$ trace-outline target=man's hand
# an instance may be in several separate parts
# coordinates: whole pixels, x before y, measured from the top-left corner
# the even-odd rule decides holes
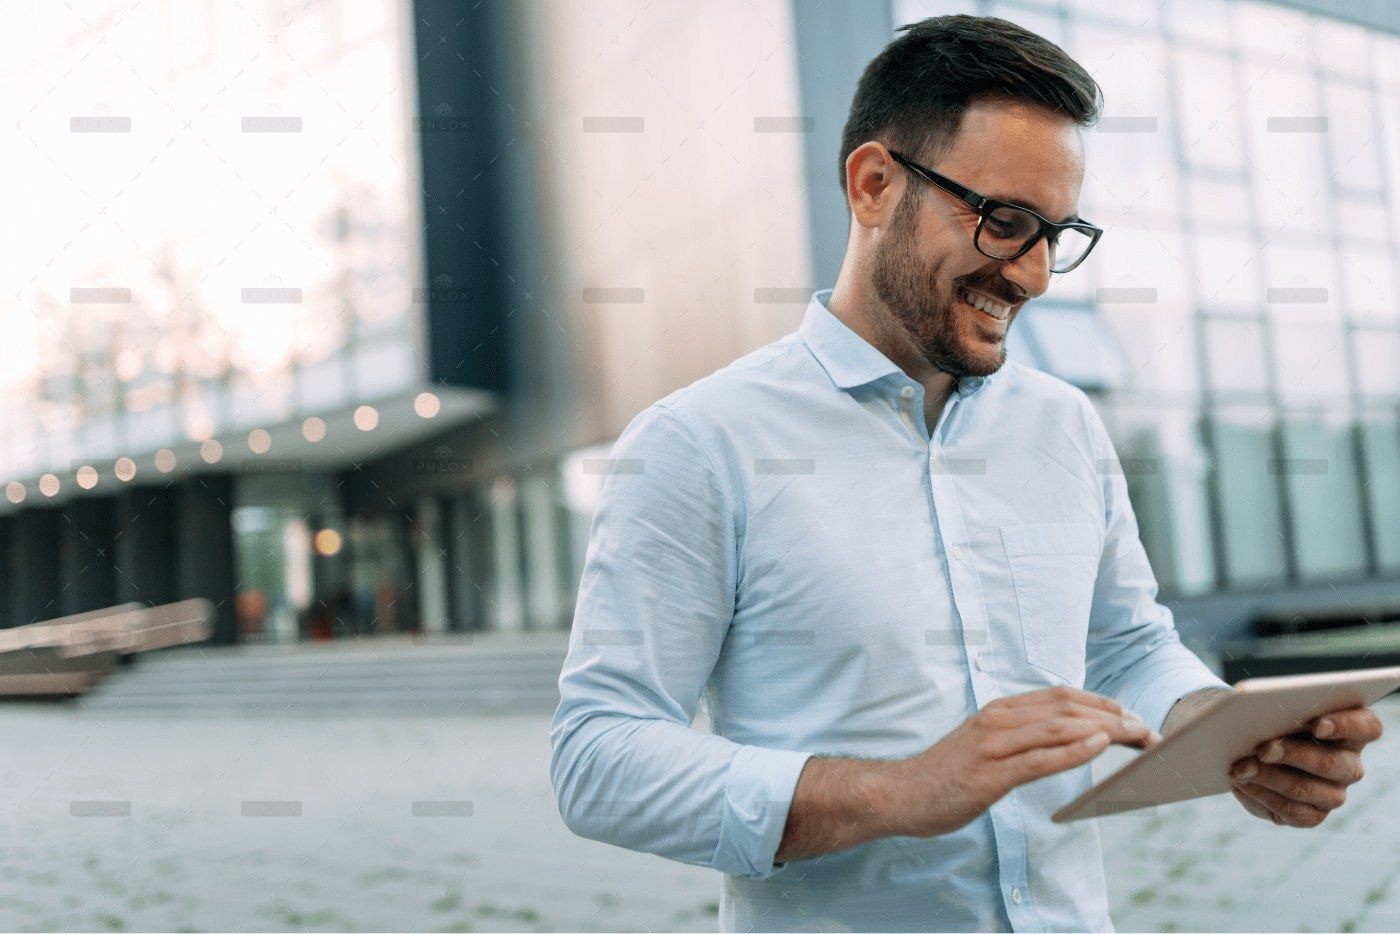
[[[1148,748],[1161,740],[1147,724],[1107,697],[1064,686],[994,700],[934,745],[912,758],[888,762],[819,757],[809,760],[798,781],[785,832],[775,858],[781,862],[835,852],[886,836],[934,836],[964,827],[1016,786],[1087,763],[1111,743]]]
[[[1107,697],[1063,686],[994,700],[923,754],[893,764],[903,806],[901,834],[926,837],[949,832],[969,823],[1015,787],[1087,763],[1112,742],[1147,749],[1161,740],[1144,721]]]
[[[1279,737],[1260,745],[1253,756],[1242,758],[1231,767],[1233,794],[1251,814],[1281,825],[1300,827],[1318,826],[1330,811],[1344,803],[1347,786],[1361,779],[1364,773],[1359,751],[1382,735],[1382,722],[1366,707],[1325,715],[1309,724],[1307,731]]]

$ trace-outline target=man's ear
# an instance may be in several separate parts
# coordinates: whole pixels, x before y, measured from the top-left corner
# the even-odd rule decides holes
[[[907,176],[895,162],[884,145],[874,140],[863,144],[851,152],[846,161],[847,198],[853,221],[863,227],[874,228],[885,225],[893,216],[907,182]]]

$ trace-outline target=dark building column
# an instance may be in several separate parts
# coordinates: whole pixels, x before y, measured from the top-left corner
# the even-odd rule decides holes
[[[113,519],[113,500],[109,497],[76,498],[65,506],[61,528],[60,563],[61,586],[60,595],[60,615],[65,616],[109,607],[117,603],[114,576]]]
[[[11,616],[13,625],[24,625],[35,621],[55,618],[60,615],[60,560],[63,518],[59,509],[50,507],[23,510],[12,517],[8,558],[11,587]]]
[[[402,593],[395,606],[395,618],[398,631],[421,631],[420,594],[418,583],[420,568],[417,537],[422,533],[416,526],[417,516],[411,509],[390,513],[391,540],[400,551],[403,557],[404,576]]]
[[[419,150],[424,225],[421,233],[427,288],[423,291],[430,381],[506,392],[515,381],[512,373],[514,309],[525,301],[511,239],[522,195],[511,176],[511,160],[500,158],[517,135],[512,102],[517,100],[509,55],[510,5],[495,3],[462,4],[453,0],[413,0],[414,62],[420,111],[410,119]]]
[[[175,528],[175,493],[172,488],[139,487],[125,490],[117,497],[114,512],[114,539],[116,595],[118,603],[140,602],[153,606],[176,602],[179,590]]]
[[[215,474],[195,477],[178,485],[176,497],[177,511],[176,532],[178,599],[204,597],[212,601],[216,609],[211,642],[215,644],[232,644],[237,641],[237,627],[234,609],[236,579],[234,563],[235,551],[231,518],[233,498],[233,477],[226,475]]]
[[[471,632],[485,629],[486,615],[484,611],[486,574],[491,566],[491,548],[489,516],[483,516],[473,488],[456,492],[448,501],[444,538],[449,554],[449,594],[453,630]]]

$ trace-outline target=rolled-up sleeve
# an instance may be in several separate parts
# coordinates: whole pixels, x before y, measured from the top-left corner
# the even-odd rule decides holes
[[[1140,537],[1123,472],[1108,466],[1121,463],[1101,422],[1091,411],[1089,419],[1090,432],[1100,470],[1105,506],[1106,534],[1093,601],[1087,650],[1086,688],[1116,699],[1159,731],[1172,706],[1184,695],[1205,687],[1228,687],[1192,652],[1181,643],[1170,611],[1156,600],[1158,586]]]
[[[592,529],[578,596],[569,651],[559,679],[561,702],[551,726],[551,776],[561,815],[571,830],[582,836],[753,879],[771,874],[797,780],[809,754],[741,745],[690,727],[725,638],[734,609],[742,521],[709,455],[675,414],[660,403],[637,417],[614,446],[610,459],[592,465],[607,475]]]

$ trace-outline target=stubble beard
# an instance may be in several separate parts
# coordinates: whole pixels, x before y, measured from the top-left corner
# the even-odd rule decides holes
[[[939,288],[938,279],[943,263],[936,263],[922,273],[914,249],[915,222],[918,199],[912,191],[906,191],[891,221],[885,238],[877,248],[872,269],[872,282],[876,295],[916,343],[927,361],[935,368],[958,378],[990,375],[1002,367],[1006,359],[1005,340],[984,351],[975,350],[958,334],[955,304],[957,291],[972,284],[970,277],[955,279],[947,290]],[[1005,288],[989,284],[979,290],[999,296]]]

